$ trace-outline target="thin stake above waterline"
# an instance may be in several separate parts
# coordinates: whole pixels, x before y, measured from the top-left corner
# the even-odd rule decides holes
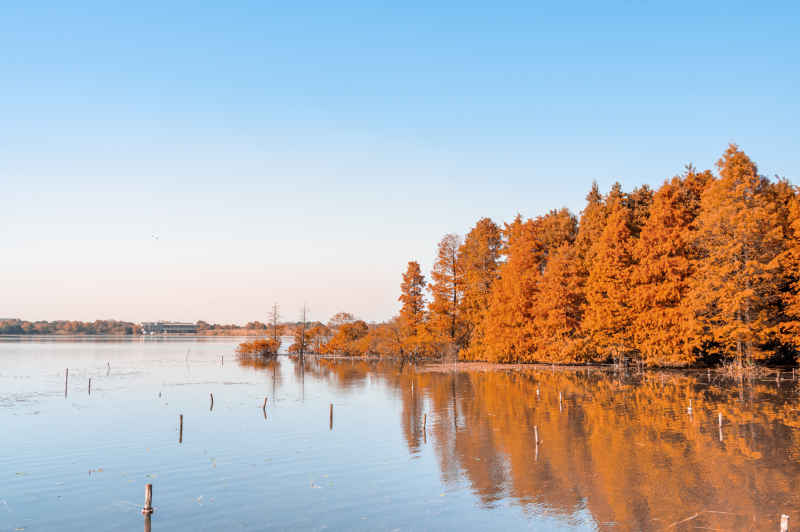
[[[329,430],[332,430],[333,424],[333,405],[331,402],[329,409]]]
[[[144,506],[142,509],[142,514],[152,514],[154,510],[152,506],[152,484],[146,484],[145,489],[145,499]]]
[[[182,443],[183,425],[183,414],[179,414],[179,443]]]
[[[65,373],[65,380],[64,397],[67,398],[68,386],[68,368],[66,368]]]

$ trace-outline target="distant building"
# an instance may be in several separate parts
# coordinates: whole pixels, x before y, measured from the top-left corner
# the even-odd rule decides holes
[[[143,334],[190,334],[197,333],[197,326],[193,323],[185,323],[160,321],[158,322],[143,322],[141,326]]]

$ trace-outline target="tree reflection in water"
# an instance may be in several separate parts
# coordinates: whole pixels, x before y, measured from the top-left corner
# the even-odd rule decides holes
[[[530,512],[569,515],[589,510],[597,523],[612,525],[618,530],[659,529],[693,517],[672,529],[707,527],[718,529],[773,529],[781,513],[790,513],[800,506],[797,483],[800,478],[800,452],[797,389],[795,381],[778,387],[773,380],[745,382],[716,378],[709,381],[706,373],[656,371],[632,375],[585,369],[444,369],[439,366],[417,367],[392,361],[319,359],[313,364],[306,363],[305,372],[338,388],[354,389],[378,378],[397,393],[402,403],[400,421],[409,451],[416,455],[426,443],[433,446],[445,485],[466,478],[482,505],[489,507],[508,497]],[[537,451],[533,427],[538,429],[540,444]],[[718,415],[723,414],[723,427],[719,428]],[[686,411],[690,400],[693,406],[691,415]],[[427,413],[427,434],[422,420]]]

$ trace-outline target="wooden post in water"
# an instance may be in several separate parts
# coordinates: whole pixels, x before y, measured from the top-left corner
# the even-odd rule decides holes
[[[329,410],[329,430],[332,430],[333,422],[333,405],[331,402]]]
[[[689,399],[689,405],[687,411],[691,416],[692,410],[692,401],[693,400]]]
[[[183,423],[183,414],[179,414],[179,443],[182,443]]]
[[[65,398],[67,397],[68,385],[68,368],[66,368],[65,373],[65,387],[64,394]]]
[[[214,401],[213,393],[210,393],[210,411],[213,411]]]
[[[783,532],[788,532],[789,530],[789,516],[785,514],[781,514],[780,531]]]
[[[265,410],[267,405],[267,396],[265,396],[262,406],[262,410]]]
[[[562,392],[559,392],[559,410],[562,411]]]
[[[152,532],[151,525],[151,514],[145,514],[144,521],[144,532]]]
[[[91,378],[89,378],[88,383],[88,394],[91,395]]]
[[[719,438],[719,442],[723,442],[723,436],[722,429],[723,421],[723,417],[721,412],[719,412],[718,415]]]
[[[423,428],[424,432],[426,430],[427,418],[427,413],[424,414],[423,423]]]
[[[540,395],[540,391],[539,387],[537,387],[536,392],[537,400],[539,399]]]
[[[153,514],[152,499],[152,484],[146,484],[145,489],[145,499],[144,506],[142,509],[143,514]]]

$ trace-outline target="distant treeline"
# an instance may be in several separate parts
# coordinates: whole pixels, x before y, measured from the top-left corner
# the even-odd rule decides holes
[[[257,336],[264,335],[268,329],[271,335],[275,329],[278,335],[284,334],[291,326],[286,324],[268,325],[259,321],[250,322],[244,325],[228,324],[210,324],[204,321],[197,321],[197,334],[209,336]]]
[[[16,319],[0,320],[0,335],[133,335],[142,333],[141,326],[135,323],[113,320],[98,320],[91,322],[85,322],[72,320],[40,321],[28,321]],[[244,325],[226,324],[212,324],[202,321],[197,321],[197,334],[212,336],[253,336],[262,335],[267,328],[265,324],[257,321],[248,323]],[[279,334],[283,334],[289,325],[283,324],[277,324],[275,328]],[[273,327],[269,326],[272,332]]]
[[[9,335],[37,335],[52,334],[75,335],[129,335],[138,334],[142,331],[137,324],[113,320],[97,320],[93,322],[70,321],[66,320],[50,321],[37,321],[33,322],[15,319],[9,320],[0,320],[0,334]]]
[[[505,362],[579,363],[625,361],[652,366],[684,366],[733,362],[739,367],[759,361],[790,361],[796,359],[800,343],[800,192],[785,179],[762,177],[753,161],[735,145],[730,145],[717,164],[718,174],[689,167],[685,172],[664,182],[656,191],[645,185],[626,193],[618,183],[603,195],[595,184],[579,217],[562,208],[528,220],[519,215],[501,228],[488,218],[481,219],[464,239],[449,233],[439,242],[437,258],[427,283],[417,262],[409,262],[401,285],[400,314],[388,323],[370,326],[362,321],[307,328],[303,343],[324,352],[355,355],[369,353],[415,357],[457,353],[461,359]]]

